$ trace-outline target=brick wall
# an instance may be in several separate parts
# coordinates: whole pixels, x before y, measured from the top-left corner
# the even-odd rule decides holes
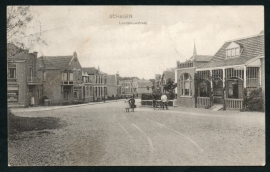
[[[47,70],[46,73],[46,81],[43,82],[43,96],[46,96],[53,101],[54,104],[62,103],[63,101],[63,97],[61,91],[61,84],[62,78],[60,70]]]

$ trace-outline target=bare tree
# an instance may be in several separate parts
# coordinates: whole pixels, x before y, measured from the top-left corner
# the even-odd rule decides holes
[[[25,30],[28,24],[32,21],[33,17],[29,6],[8,6],[7,9],[7,43],[12,43],[21,47],[24,46],[22,40],[21,42],[21,38],[25,37]]]

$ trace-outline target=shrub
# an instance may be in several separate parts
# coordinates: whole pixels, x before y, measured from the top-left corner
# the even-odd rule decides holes
[[[257,111],[264,112],[265,110],[265,108],[264,95],[261,88],[258,89],[254,90],[253,90],[248,97],[246,101],[246,110],[249,111]]]
[[[163,94],[157,93],[143,93],[141,97],[141,100],[153,100],[154,97],[156,100],[160,100],[162,95]],[[168,94],[164,94],[166,95],[168,100],[173,100],[175,97],[176,96],[172,93],[166,93]]]

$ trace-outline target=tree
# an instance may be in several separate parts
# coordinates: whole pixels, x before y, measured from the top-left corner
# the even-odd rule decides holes
[[[29,6],[8,6],[7,9],[7,41],[8,43],[12,43],[16,45],[23,46],[23,44],[20,39],[20,38],[25,36],[25,29],[28,24],[32,21],[33,17]]]
[[[163,90],[164,88],[165,92],[168,92],[172,94],[174,93],[174,90],[177,86],[176,82],[175,84],[174,81],[170,78],[169,78],[166,83],[167,84],[163,85]]]

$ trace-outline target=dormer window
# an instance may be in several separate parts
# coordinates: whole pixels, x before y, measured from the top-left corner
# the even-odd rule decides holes
[[[226,57],[229,58],[240,56],[240,45],[239,45],[234,42],[232,42],[226,49]]]

